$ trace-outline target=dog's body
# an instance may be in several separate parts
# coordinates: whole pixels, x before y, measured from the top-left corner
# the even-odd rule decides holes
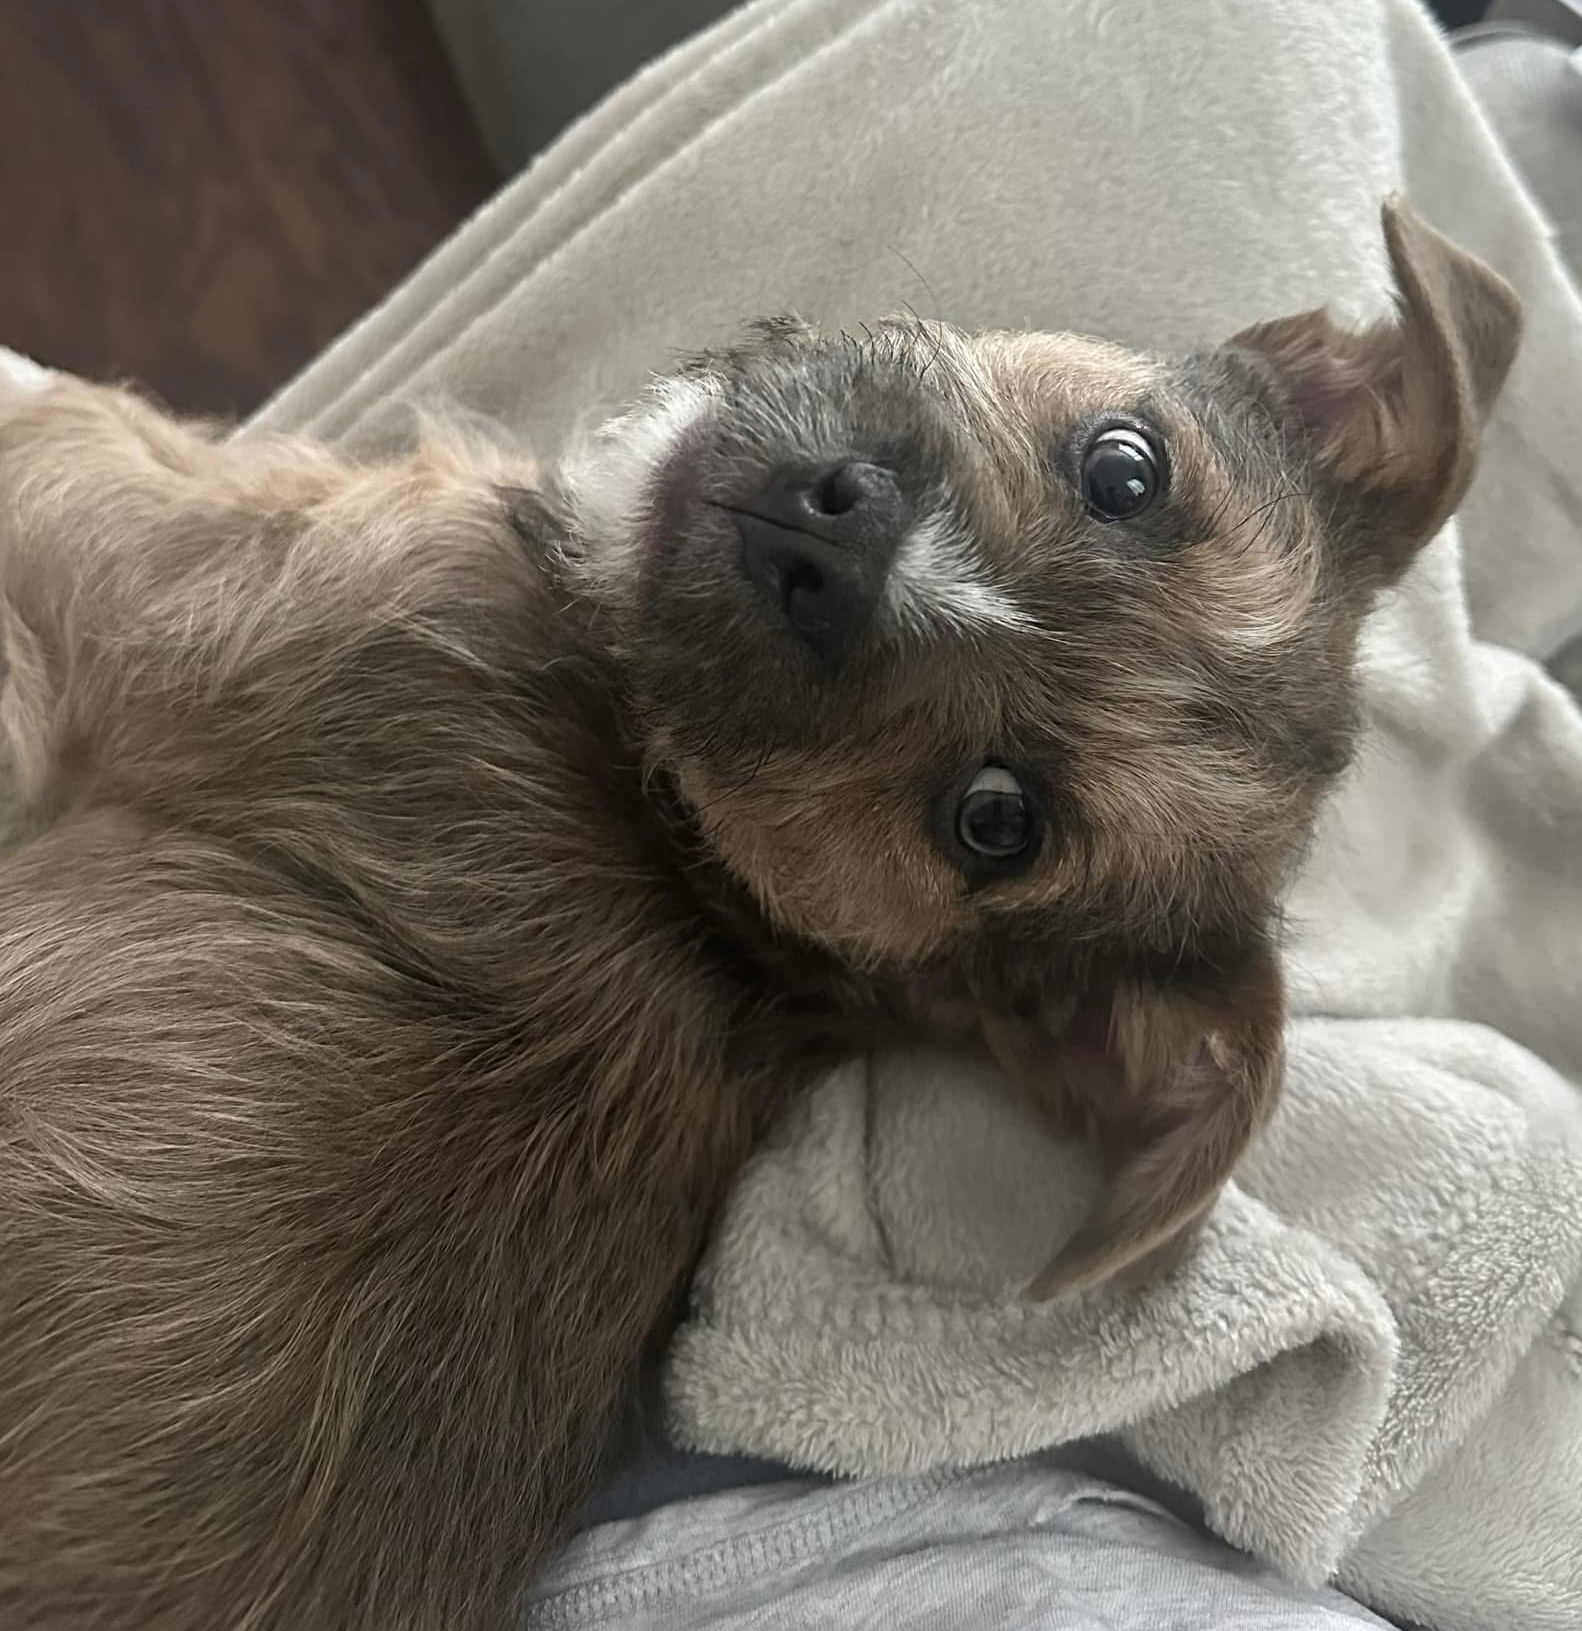
[[[364,471],[302,446],[218,446],[118,394],[69,383],[0,407],[0,581],[9,672],[2,713],[27,827],[0,873],[0,1619],[23,1631],[492,1631],[598,1478],[640,1366],[673,1310],[712,1210],[775,1106],[824,1062],[897,1030],[990,1047],[1023,1083],[1098,1138],[1115,1171],[1109,1200],[1056,1260],[1047,1288],[1084,1285],[1180,1248],[1272,1103],[1279,1070],[1278,889],[1351,742],[1350,648],[1365,608],[1458,499],[1475,431],[1515,347],[1515,309],[1502,285],[1409,220],[1392,222],[1405,319],[1357,339],[1297,318],[1172,372],[1093,344],[891,330],[858,345],[781,327],[690,372],[539,493],[530,472],[430,454]],[[1081,428],[1074,506],[1062,494],[1069,427]],[[1152,519],[1099,533],[1138,495]],[[1418,450],[1403,411],[1431,419]]]
[[[769,1059],[751,1057],[754,992],[699,945],[677,858],[646,814],[635,747],[623,741],[608,666],[509,529],[488,485],[413,471],[405,486],[287,463],[298,515],[276,508],[267,461],[179,439],[135,404],[67,386],[8,432],[6,479],[87,480],[116,529],[113,555],[81,548],[74,652],[26,651],[28,626],[56,626],[13,577],[13,729],[92,783],[51,790],[63,813],[0,872],[0,1050],[7,1087],[0,1324],[6,1335],[0,1618],[13,1627],[456,1627],[506,1623],[507,1593],[542,1540],[529,1491],[586,1491],[605,1449],[610,1417],[767,1099]],[[226,537],[264,523],[230,558],[176,560],[189,502],[208,502],[234,468]],[[351,528],[326,513],[367,499],[378,538],[362,559],[337,552]],[[86,688],[40,719],[63,661]]]

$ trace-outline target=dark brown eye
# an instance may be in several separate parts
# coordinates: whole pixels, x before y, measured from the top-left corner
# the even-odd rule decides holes
[[[1141,433],[1121,426],[1101,431],[1089,445],[1083,457],[1081,475],[1084,499],[1093,515],[1106,520],[1124,520],[1140,515],[1156,499],[1164,484],[1157,455],[1151,443]]]
[[[1033,808],[1016,778],[1002,767],[988,766],[978,773],[962,797],[956,813],[957,836],[965,847],[978,855],[995,860],[1006,860],[1019,856],[1031,846],[1036,830]]]

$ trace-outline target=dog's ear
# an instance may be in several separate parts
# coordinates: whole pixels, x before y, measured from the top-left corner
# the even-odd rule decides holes
[[[1188,1246],[1247,1146],[1274,1108],[1282,1080],[1283,985],[1273,951],[1259,945],[1238,959],[1237,968],[1208,982],[1130,983],[1054,1027],[1032,1020],[984,1016],[983,1034],[999,1066],[1067,1131],[1092,1138],[1107,1165],[1107,1185],[1094,1210],[1033,1283],[1029,1295],[1041,1299],[1119,1278],[1135,1284],[1165,1270]]]
[[[1259,324],[1233,337],[1228,348],[1257,354],[1274,373],[1279,408],[1309,455],[1326,505],[1340,520],[1339,536],[1355,547],[1357,571],[1377,585],[1392,582],[1452,514],[1472,480],[1478,437],[1517,352],[1521,329],[1521,303],[1511,287],[1484,263],[1458,248],[1394,198],[1383,206],[1383,226],[1395,287],[1396,315],[1360,331],[1342,329],[1322,309]]]

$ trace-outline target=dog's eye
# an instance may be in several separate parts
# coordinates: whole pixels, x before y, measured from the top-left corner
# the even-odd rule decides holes
[[[1084,498],[1092,514],[1106,520],[1128,519],[1139,515],[1155,500],[1163,486],[1159,459],[1150,441],[1139,432],[1123,427],[1113,427],[1100,432],[1089,445],[1082,459],[1081,477]]]
[[[964,846],[978,855],[1004,861],[1022,854],[1032,842],[1035,830],[1032,806],[1014,775],[999,766],[989,766],[980,771],[961,798],[956,815],[957,835]]]

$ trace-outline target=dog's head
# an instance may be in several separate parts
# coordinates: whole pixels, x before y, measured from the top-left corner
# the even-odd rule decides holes
[[[966,335],[939,324],[891,323],[834,338],[776,321],[665,382],[566,474],[590,583],[611,604],[656,762],[672,774],[721,863],[754,894],[769,920],[863,968],[922,972],[979,1006],[996,1049],[1022,1076],[1037,1075],[1035,1033],[1069,1027],[1073,1003],[1100,1001],[1104,1053],[1158,1140],[1201,1117],[1200,1097],[1235,1100],[1213,1156],[1194,1155],[1177,1187],[1200,1198],[1265,1111],[1277,1077],[1279,1000],[1267,938],[1281,880],[1309,834],[1317,802],[1346,761],[1355,725],[1350,659],[1360,618],[1456,506],[1470,478],[1477,432],[1512,359],[1519,325],[1515,297],[1497,277],[1399,207],[1384,214],[1400,309],[1393,320],[1350,334],[1316,312],[1258,326],[1215,350],[1172,360],[1068,335]]]

